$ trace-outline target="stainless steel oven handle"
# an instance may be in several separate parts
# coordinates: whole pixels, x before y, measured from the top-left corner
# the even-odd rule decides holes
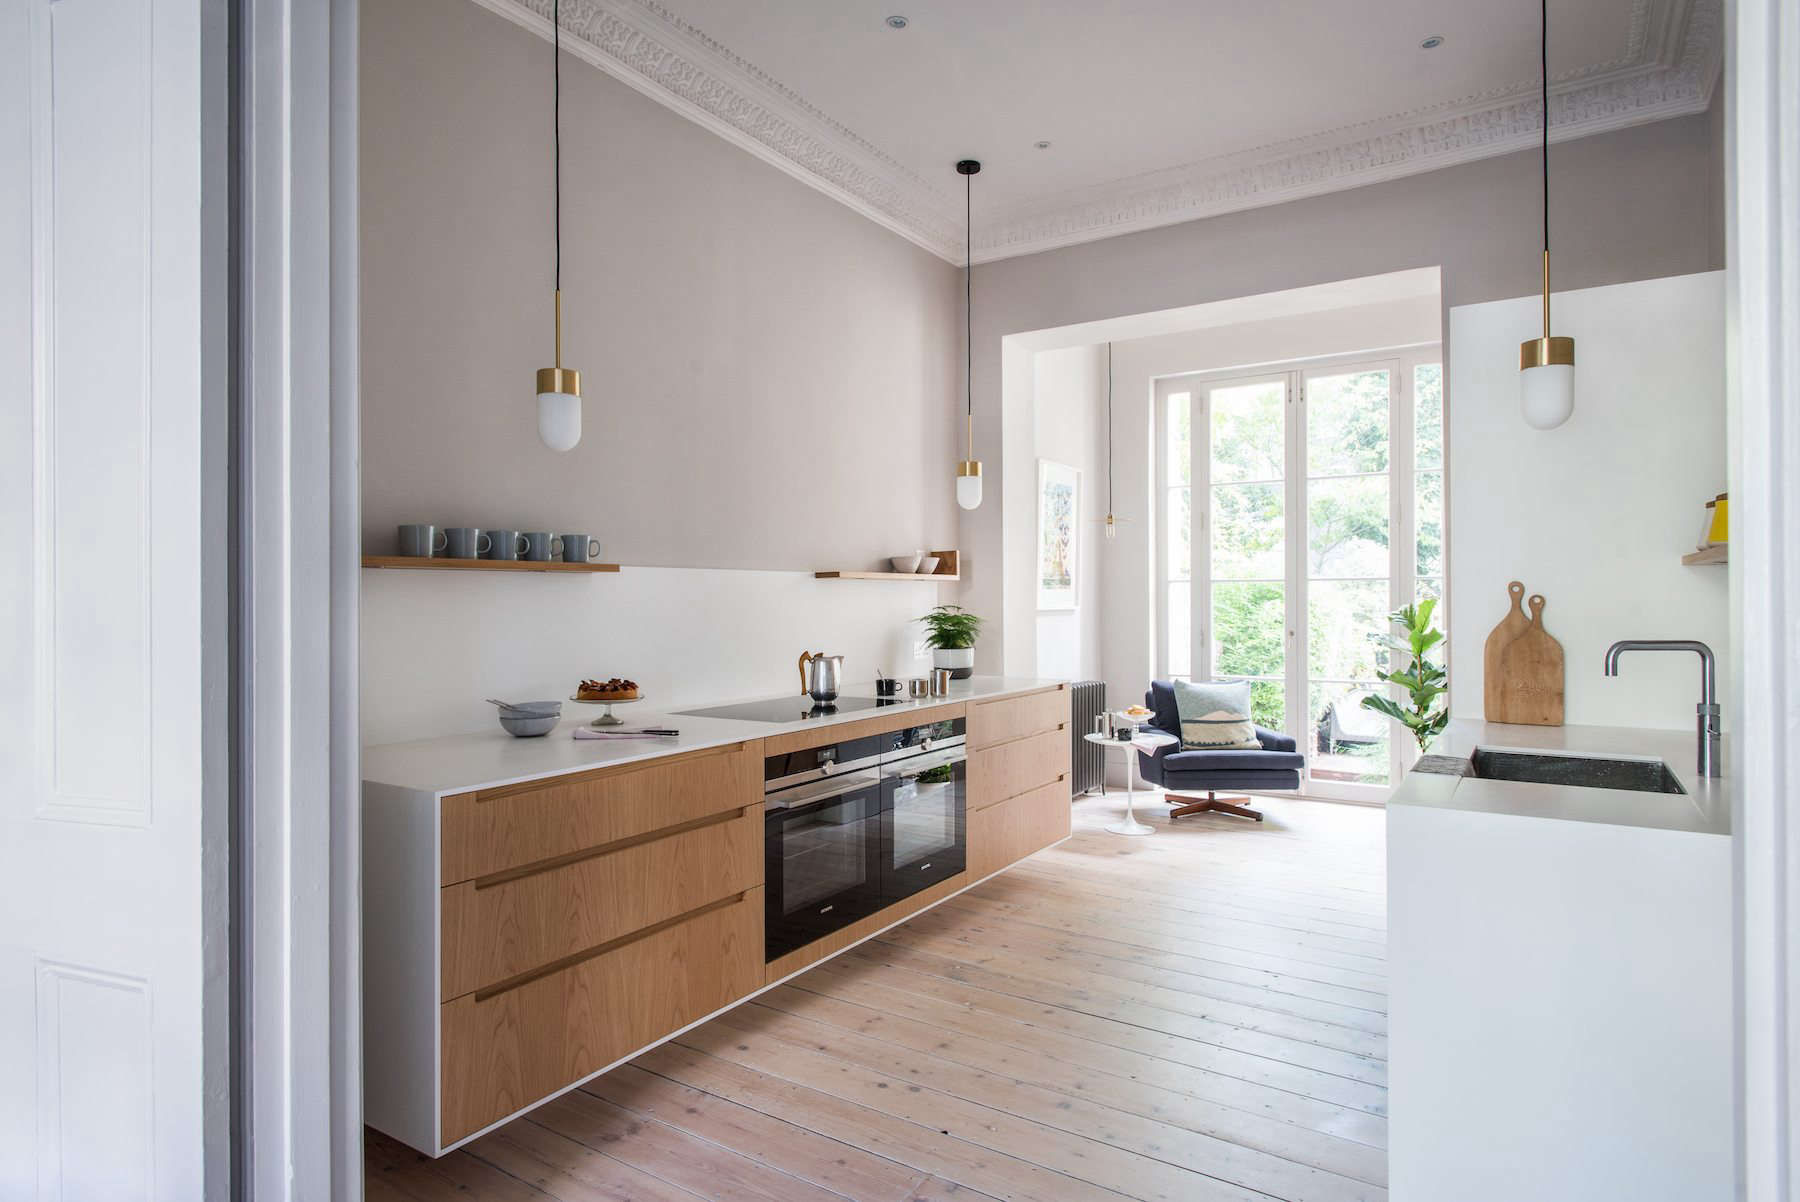
[[[873,772],[862,772],[851,775],[834,777],[827,781],[820,781],[810,785],[801,785],[765,797],[765,810],[785,810],[801,806],[808,806],[833,800],[879,784],[879,775]]]
[[[889,777],[911,776],[951,764],[966,762],[967,756],[965,748],[960,746],[932,754],[914,756],[889,762],[883,766],[883,774]]]

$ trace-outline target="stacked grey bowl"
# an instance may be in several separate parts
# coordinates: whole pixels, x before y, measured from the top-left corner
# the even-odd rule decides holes
[[[517,737],[535,737],[545,735],[555,727],[560,719],[562,702],[558,700],[511,703],[488,699],[498,708],[500,725],[509,733]]]

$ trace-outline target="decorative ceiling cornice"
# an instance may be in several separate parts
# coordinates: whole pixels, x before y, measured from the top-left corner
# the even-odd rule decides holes
[[[1033,201],[984,214],[976,232],[974,259],[985,262],[1394,179],[1535,146],[1542,133],[1535,79],[1482,95]],[[959,194],[929,182],[654,0],[561,0],[565,48],[664,105],[954,264],[963,258]],[[1558,142],[1707,109],[1722,63],[1723,0],[1635,0],[1623,56],[1559,77],[1551,90],[1552,138]],[[474,0],[483,6],[549,39],[551,0]]]

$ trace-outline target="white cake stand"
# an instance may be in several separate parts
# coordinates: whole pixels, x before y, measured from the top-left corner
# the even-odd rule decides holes
[[[587,724],[596,728],[623,725],[623,720],[612,714],[612,707],[616,705],[631,704],[645,699],[640,695],[639,697],[613,700],[587,699],[571,696],[570,700],[580,704],[604,706],[605,710],[601,716]]]

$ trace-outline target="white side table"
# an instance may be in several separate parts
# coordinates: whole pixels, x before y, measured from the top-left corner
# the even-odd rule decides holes
[[[1135,756],[1136,752],[1154,753],[1157,748],[1179,742],[1174,736],[1156,730],[1145,730],[1126,742],[1097,732],[1084,735],[1085,740],[1110,749],[1122,749],[1125,753],[1127,786],[1125,815],[1121,820],[1105,827],[1111,833],[1129,836],[1149,835],[1155,833],[1155,827],[1137,821],[1133,808],[1135,784]]]

